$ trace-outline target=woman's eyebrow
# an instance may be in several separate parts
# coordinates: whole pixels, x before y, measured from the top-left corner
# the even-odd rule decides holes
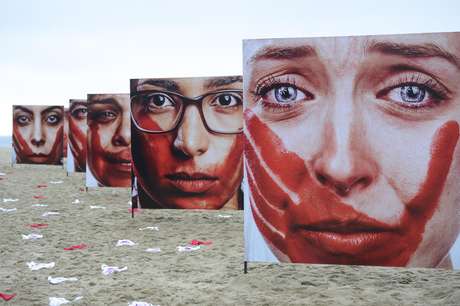
[[[453,64],[460,70],[460,59],[455,55],[447,51],[441,47],[437,45],[432,43],[420,44],[408,44],[392,42],[382,41],[372,41],[366,49],[367,52],[374,53],[379,53],[387,55],[394,55],[411,58],[419,58],[438,57],[444,59]]]
[[[16,105],[14,105],[13,108],[14,111],[19,110],[26,112],[30,114],[34,113],[29,109],[27,107]]]
[[[86,108],[87,104],[86,100],[74,100],[69,102],[71,102],[71,104],[69,110],[71,113],[76,107],[81,106],[85,106]]]
[[[210,89],[228,85],[236,83],[242,83],[242,76],[227,76],[225,77],[216,77],[210,78],[205,81],[204,86],[206,89]]]
[[[287,60],[296,59],[313,56],[317,55],[316,49],[312,46],[307,44],[308,45],[294,46],[285,46],[281,47],[275,46],[269,46],[265,47],[260,50],[254,55],[249,59],[249,62],[253,62],[261,60]]]
[[[59,111],[63,113],[63,107],[61,106],[52,106],[48,107],[41,111],[41,114],[47,113],[55,110]]]
[[[138,85],[137,83],[136,90],[138,92],[137,88],[140,86],[145,85],[150,85],[160,87],[168,91],[179,92],[180,90],[180,86],[175,81],[167,79],[146,79],[142,80],[139,80]]]
[[[115,107],[118,109],[122,109],[120,104],[118,100],[116,98],[110,97],[109,98],[97,99],[93,100],[89,99],[87,105],[88,109],[89,109],[94,106],[99,105],[107,105]]]

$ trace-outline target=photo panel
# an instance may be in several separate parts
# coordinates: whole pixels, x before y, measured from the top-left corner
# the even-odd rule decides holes
[[[457,240],[460,229],[460,149],[459,140],[460,104],[460,33],[431,33],[402,35],[244,40],[244,65],[245,173],[248,185],[245,201],[245,255],[247,261],[255,261],[407,267],[456,268],[460,267],[460,254]]]
[[[20,164],[35,164],[62,165],[63,142],[64,126],[64,107],[56,105],[13,105],[13,146],[15,158],[14,162]]]
[[[68,127],[69,131],[68,138],[69,138],[68,145],[67,170],[68,173],[77,172],[86,172],[87,136],[87,99],[69,99],[69,104]]]
[[[242,76],[219,76],[215,77],[172,78],[165,79],[157,78],[132,79],[130,85],[132,119],[131,124],[133,173],[132,200],[133,208],[198,209],[243,209],[243,196],[241,185],[243,174],[243,133]]]
[[[131,187],[131,153],[130,108],[130,94],[89,94],[87,97],[87,151],[86,174],[86,187]]]
[[[69,108],[65,107],[64,108],[64,124],[63,143],[63,152],[62,154],[63,158],[67,158],[68,139],[68,129],[69,125],[68,120],[69,112]]]

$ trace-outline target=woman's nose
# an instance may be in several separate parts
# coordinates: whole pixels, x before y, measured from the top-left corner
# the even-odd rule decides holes
[[[193,157],[201,155],[205,153],[208,149],[209,143],[208,132],[205,127],[202,121],[198,107],[194,105],[191,105],[186,108],[182,122],[178,129],[173,145],[176,150],[184,155],[188,157]]]
[[[122,116],[121,120],[118,125],[112,140],[113,145],[118,146],[129,146],[131,143],[130,119],[130,115],[129,112],[124,112]]]
[[[46,140],[46,138],[44,134],[44,129],[42,126],[42,122],[39,120],[34,120],[31,142],[34,146],[41,146],[45,144]]]
[[[354,113],[349,104],[347,109],[341,109],[339,107],[330,112],[325,121],[320,133],[323,140],[322,144],[312,163],[314,175],[317,181],[322,185],[329,188],[335,193],[341,197],[345,197],[368,188],[375,180],[378,173],[377,166],[372,157],[366,136],[364,124],[360,118],[360,114]]]

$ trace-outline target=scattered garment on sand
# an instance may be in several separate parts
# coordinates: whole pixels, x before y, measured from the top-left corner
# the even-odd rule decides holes
[[[118,240],[116,244],[117,248],[119,246],[132,246],[136,245],[136,243],[132,241],[127,239],[122,239],[124,240]]]
[[[0,176],[5,176],[6,174],[7,173],[0,172]]]
[[[70,281],[68,282],[73,282],[78,281],[78,278],[74,277],[67,278],[65,277],[54,277],[48,276],[48,281],[49,283],[54,285],[59,284],[63,282]]]
[[[152,230],[159,231],[159,227],[157,226],[147,226],[149,227],[139,228],[140,231],[147,230]]]
[[[64,182],[61,180],[57,180],[59,181],[51,181],[48,183],[53,184],[60,184]]]
[[[10,212],[17,211],[17,208],[4,208],[0,207],[0,211],[5,212]]]
[[[71,247],[65,247],[64,250],[68,251],[80,249],[86,249],[88,246],[87,245],[82,243],[82,244],[70,246]]]
[[[0,292],[0,298],[1,298],[6,301],[8,301],[15,297],[16,295],[16,293],[10,294],[8,294]]]
[[[101,265],[102,273],[103,274],[107,276],[112,274],[118,272],[126,271],[128,268],[127,266],[120,268],[116,266],[108,266],[104,264]]]
[[[49,187],[45,184],[39,184],[35,187],[40,188],[46,188]]]
[[[38,270],[45,268],[53,268],[55,266],[55,262],[45,263],[36,263],[32,261],[33,262],[27,262],[27,266],[33,271]]]
[[[22,234],[22,239],[25,240],[35,240],[43,238],[43,235],[34,233],[27,235]]]
[[[42,223],[35,223],[27,225],[32,228],[44,228],[48,227],[48,224]]]
[[[233,216],[229,215],[219,214],[216,216],[219,218],[230,218]]]
[[[153,304],[141,301],[132,301],[134,302],[130,302],[129,301],[128,306],[160,306],[158,305],[153,305]]]
[[[202,245],[211,245],[212,243],[212,241],[207,241],[195,240],[195,239],[193,240],[188,244],[193,246]]]
[[[46,197],[42,195],[34,195],[33,198],[36,199],[45,199]]]
[[[75,302],[82,299],[84,297],[80,296],[79,296],[74,299],[75,300],[70,301],[64,298],[54,297],[49,297],[49,306],[59,306],[64,304],[68,304],[72,302]]]
[[[90,205],[90,209],[106,209],[106,207],[98,205]]]
[[[144,251],[151,253],[157,253],[161,252],[161,249],[158,247],[154,247],[156,248],[148,248]]]
[[[14,198],[3,198],[3,203],[10,202],[16,202],[20,199]]]
[[[59,212],[55,212],[51,211],[52,212],[46,212],[42,214],[42,217],[46,217],[55,215],[59,215],[60,214]]]
[[[187,246],[177,246],[176,249],[178,252],[189,252],[198,250],[202,247],[199,245],[194,246],[190,245],[185,245]]]
[[[45,204],[41,204],[37,203],[39,204],[33,204],[32,207],[46,207],[49,205]]]
[[[79,199],[75,199],[72,203],[73,204],[79,204],[81,201]]]

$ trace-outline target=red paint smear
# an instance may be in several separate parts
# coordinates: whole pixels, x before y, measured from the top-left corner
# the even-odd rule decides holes
[[[32,197],[35,199],[44,199],[47,197],[40,195],[36,195]]]
[[[138,132],[134,126],[132,126],[132,138],[133,170],[142,188],[153,201],[147,205],[140,203],[144,208],[171,208],[194,209],[220,209],[228,202],[238,189],[242,179],[242,171],[235,185],[235,177],[242,166],[242,156],[244,141],[243,135],[237,135],[235,140],[225,161],[222,162],[214,169],[212,174],[221,178],[219,188],[212,188],[206,193],[193,195],[180,193],[177,189],[162,186],[160,180],[166,173],[173,172],[178,167],[185,167],[195,169],[195,163],[193,158],[186,158],[174,148],[174,140],[177,136],[177,131],[164,134],[150,134]],[[147,120],[148,126],[145,128],[152,129],[159,129],[159,126],[153,121]],[[206,202],[206,206],[202,206],[197,204]],[[224,137],[233,137],[226,134]]]
[[[69,129],[70,133],[69,134],[70,148],[73,156],[74,156],[78,172],[79,171],[85,172],[86,168],[87,144],[87,136],[85,132],[81,130],[75,120],[71,119],[69,121]]]
[[[118,171],[114,168],[112,163],[108,162],[105,156],[105,149],[102,147],[100,133],[98,123],[94,123],[89,126],[91,136],[88,140],[91,138],[92,143],[88,142],[88,146],[91,146],[91,150],[88,150],[88,158],[90,167],[93,174],[96,178],[98,182],[105,186],[112,187],[131,187],[131,172],[124,172]],[[129,150],[127,151],[131,150],[127,148],[121,151]],[[114,135],[110,136],[114,138]]]
[[[34,153],[26,141],[22,136],[21,133],[17,132],[14,126],[13,141],[17,157],[16,159],[18,163],[35,163],[28,159],[27,155],[31,155]],[[62,125],[58,130],[55,138],[54,143],[48,156],[46,161],[40,164],[61,164],[62,147],[63,131]]]
[[[451,163],[453,154],[459,135],[459,125],[453,121],[447,122],[437,131],[432,145],[430,162],[426,179],[416,196],[408,203],[397,232],[390,233],[376,239],[369,238],[366,245],[355,254],[356,246],[347,250],[341,243],[341,249],[334,251],[334,244],[325,246],[316,238],[302,236],[292,224],[309,224],[323,220],[358,220],[384,228],[389,226],[354,209],[345,203],[334,193],[313,180],[302,158],[285,148],[280,138],[252,112],[246,110],[245,114],[247,128],[267,165],[289,189],[296,192],[300,198],[300,205],[295,205],[283,190],[274,182],[272,177],[263,169],[250,143],[246,140],[245,152],[249,170],[253,173],[255,181],[248,175],[249,184],[255,203],[251,201],[254,219],[264,238],[278,256],[284,258],[280,253],[287,255],[291,262],[396,266],[405,266],[421,242],[426,223],[430,220],[438,204]],[[273,232],[255,212],[258,208],[263,218],[286,236],[284,238]],[[258,193],[256,189],[256,183],[260,189]],[[276,209],[270,207],[266,200]]]
[[[189,244],[194,246],[201,245],[211,245],[212,243],[212,241],[207,241],[195,240],[196,239],[192,240]]]
[[[29,227],[36,228],[44,228],[48,227],[48,224],[38,223],[32,223],[34,224],[29,224]]]
[[[75,245],[68,247],[64,248],[64,250],[69,251],[79,249],[86,249],[88,246],[85,244],[78,244],[80,245]]]
[[[14,293],[10,295],[11,294],[1,293],[0,291],[0,298],[1,298],[6,301],[8,301],[15,297],[16,295],[16,293]]]

